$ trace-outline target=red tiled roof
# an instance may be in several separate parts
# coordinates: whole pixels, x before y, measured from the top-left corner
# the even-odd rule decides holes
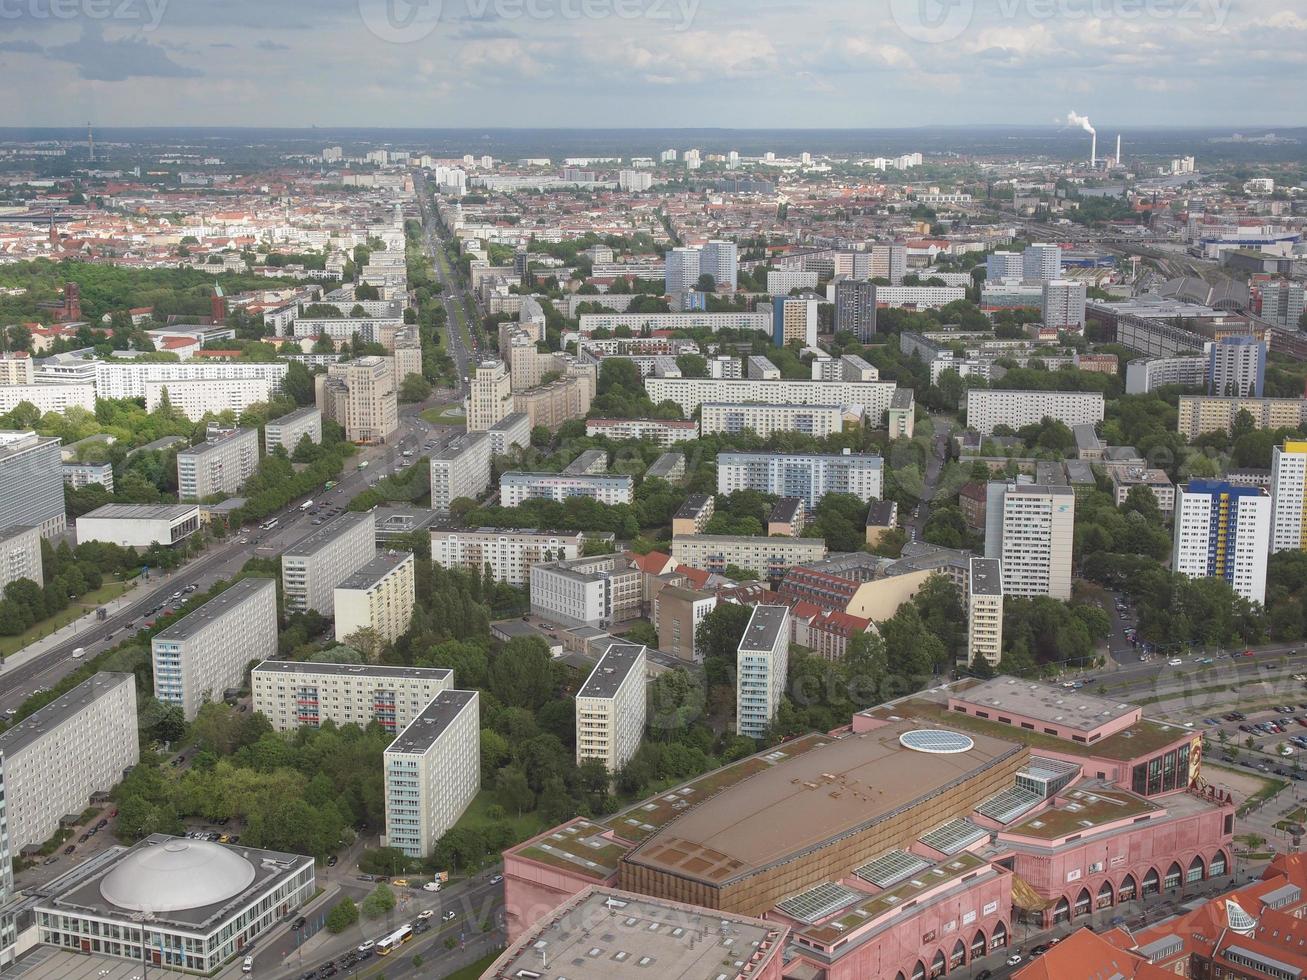
[[[1147,960],[1112,943],[1107,938],[1087,929],[1082,929],[1072,934],[1045,953],[1026,964],[1014,974],[1014,980],[1106,980],[1116,977],[1125,980],[1160,980],[1174,978],[1175,974],[1151,964]]]

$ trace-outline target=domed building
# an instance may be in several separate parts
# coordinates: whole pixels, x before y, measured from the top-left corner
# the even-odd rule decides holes
[[[65,949],[142,960],[142,932],[149,961],[154,965],[207,974],[244,951],[256,938],[315,894],[314,860],[310,857],[154,834],[128,848],[115,848],[51,884],[51,895],[34,909],[40,942]]]

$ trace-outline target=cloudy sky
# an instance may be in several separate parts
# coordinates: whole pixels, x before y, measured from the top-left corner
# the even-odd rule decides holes
[[[1302,0],[0,0],[0,126],[111,125],[403,126],[868,127],[979,123],[1052,123],[1074,108],[1107,125],[1289,126],[1307,124],[1307,4]]]

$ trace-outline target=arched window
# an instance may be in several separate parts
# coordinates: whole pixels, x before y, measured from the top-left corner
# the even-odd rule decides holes
[[[992,934],[990,942],[990,950],[1004,948],[1007,944],[1007,929],[1004,923],[1000,920],[996,925]]]
[[[1053,918],[1053,923],[1056,924],[1066,921],[1070,918],[1070,902],[1064,897],[1059,900],[1054,909]]]
[[[1202,881],[1205,876],[1205,864],[1201,855],[1196,855],[1191,862],[1186,872],[1185,881],[1190,883]]]
[[[1178,862],[1173,862],[1166,874],[1164,881],[1164,886],[1167,890],[1179,887],[1182,873],[1182,870]]]
[[[1228,874],[1226,854],[1222,851],[1218,851],[1213,857],[1209,869],[1209,876],[1216,877]]]
[[[978,930],[974,937],[971,945],[970,954],[972,960],[984,956],[986,952],[986,938],[983,930]]]
[[[902,971],[899,971],[896,975],[895,980],[906,980],[906,979]]]
[[[1127,874],[1121,883],[1118,894],[1118,898],[1120,902],[1130,901],[1135,898],[1137,887],[1137,883],[1132,874]]]
[[[1088,914],[1090,910],[1091,897],[1087,888],[1083,888],[1075,900],[1073,913],[1077,916]]]
[[[1141,897],[1145,898],[1160,891],[1160,876],[1156,868],[1150,868],[1143,880],[1142,884]]]
[[[926,969],[924,963],[918,961],[913,971],[912,980],[925,980],[926,974]]]
[[[1096,908],[1100,909],[1109,907],[1113,905],[1113,890],[1111,882],[1105,880],[1100,886],[1098,890],[1096,902]]]
[[[930,974],[932,978],[943,976],[946,971],[946,962],[944,952],[941,948],[936,954],[932,962]]]
[[[962,966],[966,958],[966,950],[963,941],[959,939],[953,948],[949,958],[949,970],[952,971]]]

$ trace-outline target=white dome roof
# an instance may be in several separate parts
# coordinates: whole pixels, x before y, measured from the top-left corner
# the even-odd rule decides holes
[[[255,878],[255,868],[250,862],[231,850],[211,842],[183,839],[173,839],[161,844],[142,847],[127,855],[101,882],[100,891],[106,901],[121,908],[144,912],[167,912],[199,908],[223,902],[240,893]]]

